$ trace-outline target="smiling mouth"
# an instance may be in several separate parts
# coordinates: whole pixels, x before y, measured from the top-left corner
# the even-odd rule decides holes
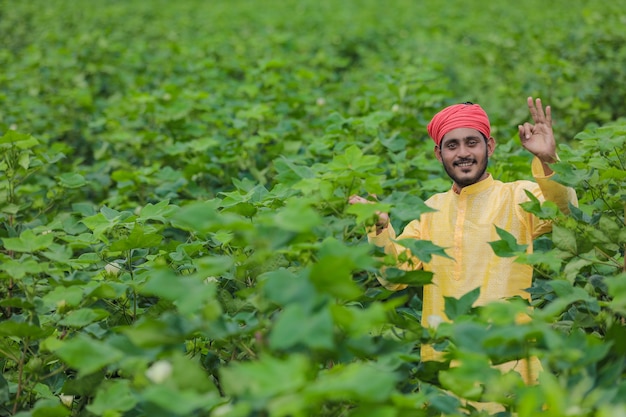
[[[463,168],[471,167],[475,162],[476,161],[461,161],[459,162],[455,162],[455,164],[454,165],[458,167]]]

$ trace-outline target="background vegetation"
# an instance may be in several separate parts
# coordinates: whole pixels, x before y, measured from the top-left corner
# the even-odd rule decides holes
[[[0,366],[0,416],[398,416],[487,415],[473,401],[499,403],[502,416],[626,416],[626,346],[625,203],[626,126],[623,104],[626,100],[626,3],[570,0],[508,2],[375,0],[187,1],[0,1],[0,135]],[[446,314],[455,321],[430,330],[420,327],[420,287],[430,278],[424,274],[398,274],[397,279],[415,285],[393,294],[379,287],[374,276],[383,262],[362,236],[375,208],[390,208],[398,228],[421,212],[423,199],[450,186],[434,156],[424,127],[433,114],[448,103],[479,102],[490,114],[498,146],[490,171],[504,181],[530,177],[529,156],[514,137],[517,125],[529,119],[524,99],[536,95],[552,106],[562,162],[555,167],[559,180],[576,188],[581,207],[565,217],[548,204],[528,203],[527,210],[554,220],[554,232],[538,240],[532,257],[506,236],[494,248],[500,256],[513,256],[535,267],[532,321],[517,326],[512,319],[528,307],[518,299],[472,309],[475,293],[448,302]],[[496,371],[490,364],[537,356],[544,368],[539,385],[525,386],[517,373]],[[428,341],[450,352],[443,363],[420,362],[418,346]],[[350,193],[380,195],[381,206],[350,208],[345,204]],[[419,257],[437,256],[439,248],[416,246]]]

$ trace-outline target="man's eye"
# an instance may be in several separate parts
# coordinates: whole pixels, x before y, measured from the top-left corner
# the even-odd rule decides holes
[[[475,140],[471,140],[467,143],[471,146],[474,146],[479,142]]]
[[[449,149],[454,149],[456,146],[456,144],[448,144],[447,147]]]

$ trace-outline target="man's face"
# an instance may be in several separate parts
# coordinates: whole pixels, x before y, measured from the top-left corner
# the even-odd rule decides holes
[[[495,148],[495,140],[490,137],[486,141],[478,130],[467,128],[457,128],[447,133],[440,142],[440,146],[435,148],[435,152],[438,159],[443,165],[446,172],[459,188],[474,184],[487,176],[486,169],[489,157]]]

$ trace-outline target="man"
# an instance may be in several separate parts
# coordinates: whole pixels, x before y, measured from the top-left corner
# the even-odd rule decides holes
[[[432,283],[424,286],[422,324],[426,328],[429,322],[436,322],[446,317],[444,310],[444,297],[458,298],[480,286],[480,295],[476,304],[481,305],[491,301],[516,296],[529,299],[530,295],[526,290],[532,284],[532,267],[516,263],[513,258],[499,258],[487,242],[501,240],[496,231],[496,226],[514,235],[519,244],[527,245],[531,253],[533,239],[551,229],[551,224],[524,211],[519,204],[530,200],[524,191],[529,191],[541,201],[552,201],[564,212],[568,213],[568,203],[577,204],[575,191],[551,180],[553,172],[549,165],[557,160],[556,145],[551,124],[551,109],[548,105],[544,111],[541,100],[528,97],[527,102],[534,124],[526,123],[518,126],[522,146],[536,156],[531,164],[534,181],[518,181],[506,183],[495,180],[486,170],[489,158],[495,150],[496,142],[492,136],[488,116],[479,105],[470,103],[449,106],[435,115],[427,127],[429,135],[435,143],[434,153],[453,182],[451,189],[447,192],[434,195],[426,201],[427,205],[437,211],[425,213],[407,225],[402,233],[397,237],[386,213],[380,213],[376,228],[367,235],[371,243],[384,248],[386,253],[397,256],[407,249],[393,241],[407,238],[429,240],[443,248],[452,259],[435,255],[427,264],[415,258],[399,267],[406,269],[422,269],[433,272]],[[422,346],[422,360],[435,360],[438,354],[429,346]],[[390,284],[381,278],[383,285],[392,290],[402,289],[406,286]],[[363,197],[351,196],[349,202],[355,204],[368,202]],[[535,378],[522,370],[522,375],[527,382]]]

